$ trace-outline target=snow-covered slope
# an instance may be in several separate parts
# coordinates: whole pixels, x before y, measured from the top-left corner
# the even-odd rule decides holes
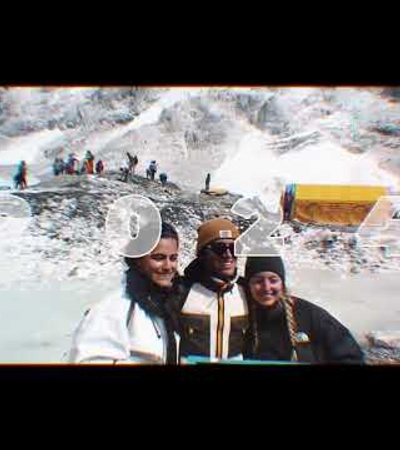
[[[65,157],[72,150],[81,158],[88,148],[110,168],[118,170],[127,150],[139,155],[139,171],[143,173],[150,159],[157,159],[161,170],[166,171],[172,180],[190,189],[197,190],[202,187],[206,173],[211,171],[212,183],[243,194],[262,192],[273,178],[285,182],[386,184],[397,190],[400,161],[398,153],[400,130],[400,105],[394,97],[387,96],[381,88],[211,88],[177,88],[166,89],[70,88],[12,88],[1,91],[0,140],[0,166],[11,166],[23,158],[32,165],[32,174],[40,178],[48,173],[53,157],[59,153]]]

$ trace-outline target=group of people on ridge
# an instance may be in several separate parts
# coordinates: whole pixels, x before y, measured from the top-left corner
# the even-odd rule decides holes
[[[121,181],[128,182],[128,177],[132,177],[134,175],[139,161],[137,155],[133,156],[127,151],[128,161],[123,163],[120,168],[121,174]],[[146,178],[153,181],[155,180],[155,176],[158,170],[157,161],[152,159],[146,169]],[[167,173],[163,172],[159,174],[159,179],[162,185],[165,186],[167,182],[168,178]]]
[[[78,175],[83,174],[93,174],[95,173],[99,175],[104,171],[104,163],[100,158],[94,165],[95,158],[93,154],[90,150],[87,150],[81,166],[79,168],[79,160],[75,153],[69,153],[65,162],[61,156],[57,156],[54,160],[52,166],[54,175],[57,176],[65,174],[73,175],[74,174]],[[28,169],[26,161],[21,160],[17,166],[16,170],[13,176],[14,185],[15,189],[26,189],[28,185],[27,180],[27,173]]]
[[[58,156],[55,159],[53,163],[53,174],[56,176],[66,174],[70,175],[91,174],[95,173],[99,175],[104,171],[104,162],[100,159],[95,163],[95,158],[93,154],[90,150],[87,150],[81,165],[79,165],[80,162],[76,154],[72,152],[68,154],[66,161],[64,161],[62,157]]]
[[[179,250],[180,241],[177,231],[171,224],[163,222],[159,242],[149,254],[138,258],[125,258],[126,269],[123,290],[96,304],[88,310],[75,331],[68,359],[73,363],[152,364],[182,364],[190,362],[192,357],[204,357],[214,361],[235,360],[286,361],[292,363],[364,363],[363,352],[349,330],[324,309],[289,292],[283,260],[278,256],[247,256],[243,278],[238,275],[237,258],[234,253],[234,242],[240,234],[238,227],[229,219],[216,218],[204,222],[198,229],[195,259],[185,268],[183,276],[178,274]]]
[[[158,170],[158,166],[156,160],[152,160],[146,170],[146,178],[151,180],[153,181],[155,180],[155,176]],[[159,179],[162,185],[165,186],[167,182],[168,178],[167,174],[165,172],[161,172],[159,175]]]

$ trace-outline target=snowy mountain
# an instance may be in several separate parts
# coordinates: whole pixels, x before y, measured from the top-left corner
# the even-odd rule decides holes
[[[157,158],[160,166],[179,184],[195,191],[202,187],[206,172],[212,172],[212,182],[239,193],[262,192],[272,179],[279,178],[282,182],[383,183],[398,189],[400,162],[398,153],[400,129],[400,108],[397,95],[382,88],[167,88],[162,89],[118,88],[3,88],[0,93],[0,165],[13,165],[24,157],[32,166],[32,174],[40,179],[48,173],[51,162],[57,154],[67,155],[71,150],[80,157],[90,148],[96,156],[106,161],[110,169],[118,169],[127,149],[139,155],[139,170],[143,172],[149,160]]]
[[[273,201],[279,198],[281,185],[290,182],[364,184],[382,184],[400,192],[400,103],[397,89],[376,88],[150,88],[0,88],[0,180],[6,187],[19,160],[27,160],[29,189],[12,193],[27,201],[33,215],[23,234],[17,226],[7,227],[0,221],[0,289],[2,294],[0,362],[59,361],[72,331],[85,308],[119,286],[122,265],[104,234],[104,221],[110,206],[117,198],[132,193],[143,195],[154,201],[164,217],[176,225],[182,238],[181,267],[185,267],[193,256],[193,243],[198,225],[206,218],[219,214],[231,215],[244,230],[250,223],[233,215],[229,210],[240,195],[255,195]],[[400,329],[400,310],[397,303],[399,259],[388,258],[380,249],[362,249],[354,245],[352,234],[312,228],[297,230],[285,225],[280,231],[286,238],[285,256],[293,290],[330,310],[353,330],[360,339],[371,330]],[[74,151],[81,160],[88,148],[107,165],[104,177],[89,176],[53,177],[51,167],[54,158]],[[138,176],[134,184],[118,182],[118,171],[127,151],[139,155]],[[164,188],[143,178],[148,162],[156,158],[160,171],[166,171],[172,183]],[[215,199],[199,194],[208,171],[211,175],[211,185],[228,189],[232,194]],[[31,320],[33,316],[40,325],[39,330]]]

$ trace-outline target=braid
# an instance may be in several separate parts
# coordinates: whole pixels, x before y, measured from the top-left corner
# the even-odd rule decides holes
[[[259,329],[257,318],[257,305],[255,301],[251,295],[250,290],[248,285],[244,285],[244,289],[247,300],[248,299],[247,303],[248,307],[248,317],[249,329],[248,327],[249,332],[248,337],[250,338],[245,345],[245,351],[250,353],[251,356],[255,356],[259,346],[259,332],[258,327]]]
[[[286,318],[290,339],[292,346],[292,352],[291,361],[297,361],[298,357],[296,347],[296,342],[297,325],[296,320],[294,316],[294,302],[290,295],[286,292],[282,298],[282,301],[284,306]]]
[[[256,305],[252,303],[254,302],[249,302],[249,313],[250,331],[252,339],[252,343],[251,350],[253,355],[255,355],[259,346],[259,336],[258,325],[256,317],[256,310],[255,312]]]

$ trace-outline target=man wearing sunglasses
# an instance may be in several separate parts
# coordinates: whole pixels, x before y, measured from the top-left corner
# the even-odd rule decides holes
[[[181,300],[183,304],[180,315],[181,338],[180,345],[180,355],[182,363],[190,356],[208,357],[212,360],[231,359],[242,359],[243,347],[243,340],[248,324],[248,311],[244,291],[238,283],[237,266],[237,259],[234,254],[234,241],[239,235],[239,229],[228,219],[216,218],[205,222],[199,227],[196,252],[197,256],[184,271],[184,284],[186,291]]]

